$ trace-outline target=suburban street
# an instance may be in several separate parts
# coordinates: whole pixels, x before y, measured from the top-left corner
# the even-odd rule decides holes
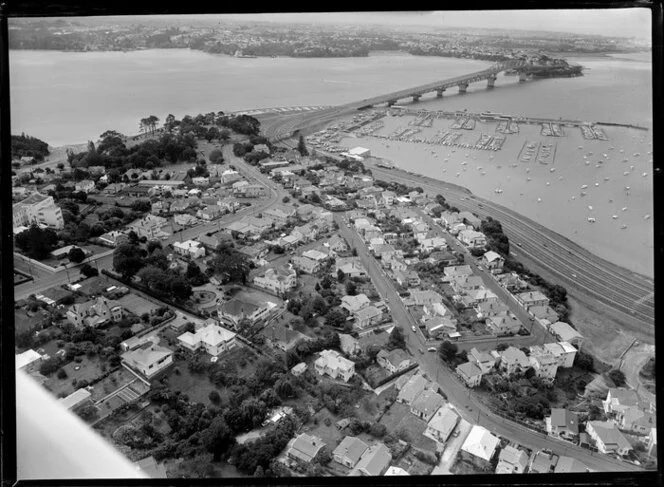
[[[641,471],[640,467],[600,454],[596,454],[570,443],[543,435],[513,421],[501,417],[493,413],[479,401],[473,391],[464,385],[452,370],[443,365],[437,353],[427,351],[421,332],[413,332],[411,326],[416,325],[414,318],[409,313],[397,293],[393,283],[385,274],[371,255],[366,245],[355,231],[349,227],[340,213],[335,213],[335,219],[339,225],[339,232],[354,247],[381,297],[387,304],[391,312],[394,323],[402,329],[407,345],[415,360],[430,379],[438,383],[444,393],[466,421],[484,426],[490,431],[534,450],[549,449],[560,455],[572,456],[585,464],[591,469],[597,471],[614,471],[618,470]],[[421,347],[425,353],[418,352]]]

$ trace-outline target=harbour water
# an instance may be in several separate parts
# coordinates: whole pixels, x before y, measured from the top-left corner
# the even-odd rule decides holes
[[[91,141],[110,128],[129,134],[138,131],[138,120],[152,113],[163,120],[168,113],[179,116],[220,110],[231,111],[263,107],[340,104],[483,69],[491,63],[470,60],[400,55],[378,55],[367,58],[294,59],[288,58],[236,58],[186,50],[154,50],[130,52],[96,52],[10,51],[12,119],[12,133],[24,132],[39,137],[53,146]],[[482,197],[496,201],[546,225],[612,262],[646,275],[653,276],[653,220],[643,218],[653,213],[652,162],[652,132],[604,126],[608,141],[583,139],[580,129],[564,128],[564,137],[543,137],[538,126],[520,124],[518,134],[508,134],[500,151],[475,150],[387,140],[369,136],[342,140],[344,146],[363,146],[407,169],[462,185]],[[486,83],[472,84],[465,96],[449,90],[441,100],[429,94],[416,105],[428,110],[490,111],[512,115],[632,123],[652,128],[651,68],[644,56],[572,59],[588,68],[584,77],[536,80],[519,85],[516,77],[500,75],[493,90],[486,90]],[[555,143],[555,158],[552,164],[524,163],[516,161],[526,140]],[[460,142],[476,143],[481,134],[496,135],[496,123],[478,122],[473,130],[464,130]],[[409,117],[387,117],[381,133],[386,134],[401,126],[408,127]],[[454,120],[437,119],[432,126],[421,130],[429,136],[449,127]]]

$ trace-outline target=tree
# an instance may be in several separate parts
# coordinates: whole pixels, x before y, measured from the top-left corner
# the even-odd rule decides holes
[[[452,361],[455,357],[458,351],[457,345],[445,339],[442,343],[439,349],[439,355],[441,359],[448,362]]]
[[[178,276],[172,279],[169,284],[170,292],[175,299],[183,301],[189,298],[192,294],[192,288],[190,284],[184,279]]]
[[[576,355],[574,362],[574,365],[578,367],[579,369],[591,372],[594,371],[594,364],[593,357],[587,353],[581,350],[580,349]]]
[[[225,454],[229,452],[236,442],[233,433],[228,426],[222,417],[218,416],[211,423],[209,427],[202,431],[200,438],[201,443],[207,451],[213,454],[213,461],[218,462]]]
[[[125,243],[118,246],[113,253],[113,265],[114,269],[126,278],[130,278],[136,274],[145,264],[140,252],[140,248],[129,243]]]
[[[339,327],[343,325],[346,321],[346,314],[339,308],[333,308],[328,311],[325,317],[325,324],[335,327]]]
[[[403,332],[401,328],[397,326],[395,326],[389,337],[387,347],[391,350],[399,348],[400,349],[405,349],[405,338]]]
[[[621,370],[617,369],[613,369],[608,373],[608,377],[613,381],[617,388],[618,387],[622,387],[626,385],[626,379],[625,375]]]
[[[86,256],[84,251],[78,247],[73,247],[68,253],[68,258],[70,262],[77,264],[81,263],[86,257]]]
[[[340,269],[338,269],[337,274],[337,281],[340,283],[344,282],[345,278],[346,277],[344,272]]]
[[[56,248],[58,237],[56,233],[50,229],[41,229],[37,224],[33,223],[30,227],[17,235],[15,239],[16,244],[28,257],[39,260],[48,256],[52,250]]]
[[[357,288],[356,284],[352,281],[347,281],[345,286],[346,294],[350,296],[355,296],[357,293]]]
[[[297,149],[301,156],[306,156],[309,154],[306,146],[304,138],[302,134],[300,134]]]
[[[212,151],[211,151],[209,155],[209,161],[215,164],[219,164],[223,162],[224,160],[223,155],[221,150],[216,149]]]
[[[221,129],[219,135],[219,139],[224,143],[228,142],[228,140],[230,140],[231,133],[230,132],[228,129]]]
[[[208,397],[211,402],[216,405],[220,404],[221,398],[220,394],[215,390],[214,390],[209,393]]]
[[[285,196],[282,198],[282,202],[284,203],[288,203],[290,200],[291,199],[287,196]]]
[[[61,379],[65,379],[68,377],[66,371],[62,368],[60,368],[57,372],[57,378],[63,380]]]
[[[96,276],[100,273],[97,269],[86,263],[80,268],[81,274],[82,274],[86,277],[92,277]]]

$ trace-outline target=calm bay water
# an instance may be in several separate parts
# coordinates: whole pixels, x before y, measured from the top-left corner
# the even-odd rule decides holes
[[[163,120],[169,112],[178,117],[188,114],[284,106],[340,104],[482,69],[491,63],[479,61],[403,55],[379,55],[366,58],[319,59],[264,58],[241,59],[187,50],[152,50],[148,51],[73,53],[46,51],[10,51],[12,133],[27,132],[55,146],[95,140],[108,128],[131,134],[137,132],[139,119],[152,114]],[[548,226],[606,259],[646,275],[653,276],[653,222],[643,217],[652,213],[652,132],[606,127],[609,142],[583,140],[578,130],[567,129],[565,138],[544,138],[536,126],[522,126],[519,134],[509,135],[501,152],[469,150],[402,142],[386,142],[378,138],[346,139],[346,145],[364,145],[377,154],[420,173],[466,186],[476,194],[498,202]],[[427,109],[485,111],[546,117],[631,123],[652,127],[651,69],[648,60],[642,56],[572,59],[588,68],[584,77],[532,81],[519,85],[514,77],[500,76],[493,91],[486,90],[484,82],[471,86],[467,95],[459,96],[451,89],[442,100],[423,97],[418,106]],[[537,163],[512,167],[525,139],[557,141],[555,172]],[[494,134],[494,124],[479,124],[473,132],[463,131],[465,142],[476,141],[480,132]],[[387,118],[385,133],[398,126],[407,126],[408,118]],[[431,131],[449,127],[450,121],[438,120]],[[588,185],[586,197],[579,195],[583,184]],[[589,166],[584,163],[583,155],[591,152]],[[605,161],[600,168],[594,167],[599,158]],[[587,222],[589,215],[597,219],[592,225]],[[499,186],[503,194],[493,192]]]

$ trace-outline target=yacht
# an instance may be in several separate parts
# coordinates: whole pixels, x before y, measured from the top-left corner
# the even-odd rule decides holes
[[[531,178],[529,177],[528,176],[527,181],[531,181]]]
[[[581,189],[585,189],[589,186],[585,184],[581,186]]]
[[[645,177],[649,174],[646,172],[645,172],[641,175],[644,177]]]
[[[550,168],[550,172],[555,172],[556,169],[554,168]]]
[[[646,220],[650,218],[650,215],[648,214],[644,216],[645,221]]]
[[[628,176],[630,173],[631,172],[627,171],[623,173],[624,176]]]
[[[589,205],[588,208],[588,209],[592,211],[593,209],[593,207]]]
[[[546,184],[546,186],[550,186],[550,182],[547,181]]]
[[[618,217],[618,215],[612,215],[612,216],[613,219],[617,219]]]
[[[504,191],[501,189],[497,188],[493,191],[497,194],[500,194]]]
[[[598,187],[599,185],[599,183],[595,183],[595,187]]]
[[[588,222],[593,223],[597,220],[596,219],[592,217],[588,217]]]
[[[627,207],[623,207],[621,211],[623,211],[623,212],[627,210],[629,208]]]
[[[625,189],[627,191],[631,190],[630,189],[630,186],[625,186],[624,190]]]
[[[626,223],[625,225],[624,223],[621,227],[621,229],[626,229],[627,227]]]
[[[541,198],[538,197],[537,199],[538,203],[542,201]]]

